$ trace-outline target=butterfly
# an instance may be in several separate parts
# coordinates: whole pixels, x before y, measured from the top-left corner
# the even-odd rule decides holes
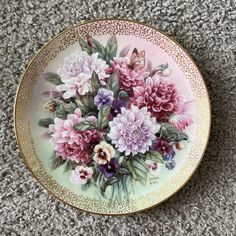
[[[145,64],[145,52],[144,50],[140,52],[135,48],[134,49],[131,56],[129,67],[132,69],[137,70],[135,69],[140,69],[144,68]]]

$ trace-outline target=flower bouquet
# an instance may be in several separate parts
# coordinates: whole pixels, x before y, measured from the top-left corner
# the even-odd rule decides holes
[[[152,63],[146,58],[145,51],[140,51],[130,46],[123,48],[118,55],[117,37],[112,35],[105,46],[89,36],[85,40],[80,38],[79,42],[82,50],[75,52],[64,60],[57,73],[44,73],[44,79],[55,85],[55,90],[42,93],[47,99],[43,107],[48,113],[48,118],[39,120],[39,125],[47,128],[46,133],[52,143],[54,151],[52,163],[53,170],[59,167],[64,168],[65,172],[70,171],[69,178],[71,183],[86,191],[90,188],[94,187],[102,197],[112,200],[119,199],[128,199],[135,182],[146,186],[148,176],[158,176],[158,169],[165,168],[172,170],[175,166],[175,153],[182,150],[189,139],[183,130],[192,123],[192,119],[187,113],[186,102],[174,84],[169,82],[167,78],[172,71],[167,64],[158,65],[153,68]]]

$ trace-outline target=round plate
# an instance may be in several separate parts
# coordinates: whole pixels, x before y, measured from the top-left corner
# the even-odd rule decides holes
[[[62,201],[82,210],[102,214],[126,214],[141,211],[159,204],[171,196],[187,182],[199,164],[207,144],[210,127],[210,107],[208,95],[202,76],[193,61],[180,45],[156,29],[137,22],[125,20],[107,20],[103,19],[83,23],[67,30],[55,37],[38,52],[28,66],[22,78],[17,94],[15,105],[15,129],[18,143],[25,163],[37,180],[51,193]]]

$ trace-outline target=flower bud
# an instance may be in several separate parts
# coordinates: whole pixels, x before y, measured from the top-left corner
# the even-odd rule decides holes
[[[169,76],[171,73],[171,69],[167,67],[167,69],[166,67],[163,71],[162,69],[161,75],[165,77]]]
[[[56,103],[53,101],[49,101],[47,102],[43,105],[43,107],[44,109],[50,112],[55,112],[56,110]]]
[[[178,150],[181,150],[185,148],[185,141],[180,141],[181,142],[177,142],[175,145]]]

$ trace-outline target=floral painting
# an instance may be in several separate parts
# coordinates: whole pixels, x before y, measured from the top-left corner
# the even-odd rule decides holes
[[[179,91],[174,82],[168,78],[171,73],[168,63],[156,65],[155,60],[151,62],[143,49],[132,46],[126,46],[118,52],[118,44],[116,36],[112,34],[105,45],[89,36],[79,41],[81,48],[65,58],[58,69],[57,73],[49,72],[44,74],[44,79],[54,85],[54,90],[46,91],[41,95],[45,97],[45,102],[43,106],[49,117],[39,120],[39,125],[46,128],[45,135],[52,144],[54,150],[52,164],[52,168],[55,169],[62,166],[65,172],[69,172],[69,181],[86,192],[90,188],[95,188],[102,197],[112,200],[120,198],[128,199],[135,183],[137,182],[145,186],[149,177],[154,176],[158,179],[158,171],[161,167],[171,171],[175,168],[175,157],[177,152],[181,152],[190,141],[184,129],[192,124],[192,119],[188,113],[188,101]]]

